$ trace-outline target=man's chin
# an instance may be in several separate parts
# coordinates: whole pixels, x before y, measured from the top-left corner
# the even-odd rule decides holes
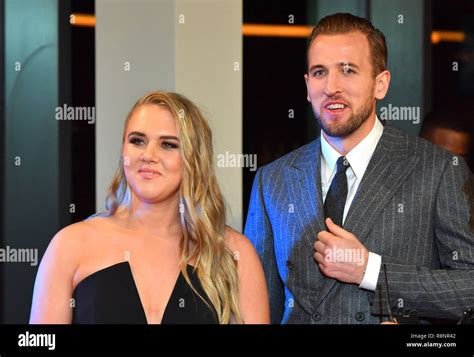
[[[326,135],[336,138],[342,138],[347,136],[351,134],[343,130],[337,129],[333,129],[325,128],[323,127],[322,129]]]
[[[349,135],[352,133],[349,128],[347,124],[341,120],[337,119],[331,119],[327,120],[327,119],[323,122],[320,121],[320,125],[323,131],[328,135],[332,137],[344,137]]]
[[[323,120],[319,119],[318,122],[322,129],[328,136],[340,138],[348,137],[358,130],[368,119],[371,113],[367,111],[366,115],[346,115],[339,117],[334,116],[330,118],[323,116]]]

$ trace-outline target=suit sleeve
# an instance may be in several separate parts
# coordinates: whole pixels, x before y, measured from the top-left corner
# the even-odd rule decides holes
[[[471,211],[472,199],[469,194],[472,190],[472,182],[469,178],[470,170],[462,159],[457,160],[446,160],[443,174],[436,192],[434,215],[434,237],[438,252],[440,265],[440,269],[431,269],[424,267],[410,265],[387,256],[382,256],[382,265],[375,293],[369,293],[369,299],[372,303],[372,313],[388,315],[385,281],[383,273],[383,264],[386,267],[390,298],[390,306],[406,308],[416,311],[419,317],[451,319],[458,320],[468,308],[474,308],[474,236],[469,226],[472,213]]]
[[[278,324],[281,322],[284,310],[284,287],[278,271],[274,248],[274,239],[271,225],[267,213],[264,200],[263,171],[265,167],[261,167],[257,172],[254,180],[247,219],[245,229],[245,234],[253,244],[262,262],[265,273],[266,280],[269,293],[270,303],[271,323]]]

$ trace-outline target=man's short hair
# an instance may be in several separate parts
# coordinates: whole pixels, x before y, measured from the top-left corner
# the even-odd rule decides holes
[[[384,34],[373,26],[371,22],[366,19],[347,13],[336,13],[322,18],[312,31],[308,41],[307,52],[307,60],[309,53],[309,49],[315,38],[319,35],[329,35],[346,34],[351,32],[358,31],[365,35],[369,44],[372,66],[373,77],[377,76],[378,74],[387,69],[387,58],[388,52]]]

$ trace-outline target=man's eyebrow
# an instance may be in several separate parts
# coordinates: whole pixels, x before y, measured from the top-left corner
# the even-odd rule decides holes
[[[320,64],[316,64],[316,65],[311,66],[309,70],[309,72],[311,72],[316,69],[326,69],[326,67]]]
[[[339,64],[342,68],[346,67],[350,67],[355,69],[360,70],[360,68],[357,64],[350,62],[340,62]],[[326,69],[326,67],[320,64],[317,64],[310,67],[309,72],[311,72],[317,69]]]
[[[340,63],[341,67],[346,67],[346,66],[354,68],[359,70],[360,68],[357,64],[349,62],[342,62]]]

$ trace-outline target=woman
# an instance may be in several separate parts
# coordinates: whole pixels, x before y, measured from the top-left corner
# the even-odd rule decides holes
[[[225,225],[225,206],[214,171],[211,130],[198,108],[186,98],[176,93],[153,92],[140,99],[128,114],[124,127],[122,155],[117,172],[111,183],[107,200],[107,213],[66,227],[56,234],[45,253],[39,268],[35,284],[30,323],[269,323],[268,295],[263,270],[257,254],[249,240]]]

